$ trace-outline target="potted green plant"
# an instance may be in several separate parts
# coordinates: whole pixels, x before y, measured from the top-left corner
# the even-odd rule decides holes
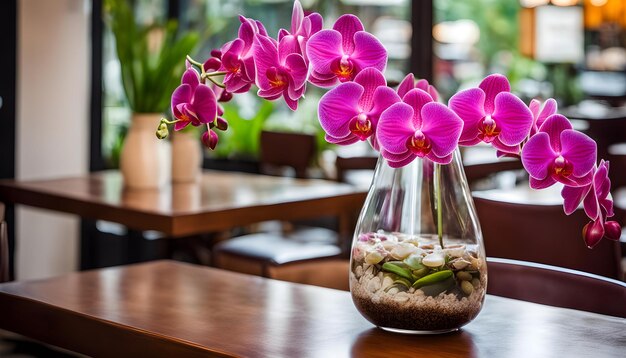
[[[188,32],[181,36],[177,35],[177,23],[171,20],[166,23],[142,24],[137,23],[131,6],[127,0],[105,0],[105,20],[115,37],[117,54],[120,61],[122,81],[128,103],[133,113],[131,124],[123,146],[120,158],[120,167],[126,187],[140,189],[157,188],[167,183],[169,176],[169,165],[163,158],[170,158],[168,144],[158,141],[154,135],[154,128],[158,123],[163,112],[167,110],[171,92],[179,83],[179,74],[185,65],[178,60],[194,49],[199,40],[198,33]],[[201,158],[199,148],[195,157],[188,155],[179,157],[191,162],[198,169]],[[185,142],[186,133],[177,133],[182,135],[173,142]]]

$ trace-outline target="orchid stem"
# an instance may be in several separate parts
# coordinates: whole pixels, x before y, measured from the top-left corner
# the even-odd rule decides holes
[[[199,62],[194,60],[188,55],[187,54],[186,58],[188,61],[194,65],[195,65],[201,68],[202,70],[203,68],[203,64]]]
[[[177,123],[179,120],[168,121],[166,118],[161,118],[161,121],[159,122],[169,125]]]
[[[221,88],[226,88],[224,84],[218,82],[212,78],[208,76],[206,76],[207,80],[208,78],[212,83]]]
[[[443,229],[442,224],[443,226],[442,211],[443,213],[442,206],[441,183],[441,165],[434,162],[435,168],[435,181],[436,189],[435,193],[436,199],[437,223],[437,232],[440,245],[443,250],[445,248],[443,242]]]
[[[216,72],[205,73],[205,77],[219,76],[227,74],[229,72],[223,71],[214,71]]]

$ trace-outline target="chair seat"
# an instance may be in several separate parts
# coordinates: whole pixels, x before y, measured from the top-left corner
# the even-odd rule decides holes
[[[308,228],[283,236],[272,233],[259,233],[246,235],[226,240],[215,245],[213,251],[213,260],[215,267],[243,273],[256,275],[299,283],[312,284],[325,287],[345,289],[347,284],[346,275],[331,275],[330,273],[338,271],[338,267],[345,266],[343,262],[338,261],[342,253],[341,248],[337,245],[338,237],[336,232],[321,228]]]
[[[339,256],[341,253],[341,249],[329,240],[323,237],[315,235],[328,230],[318,229],[304,233],[298,232],[292,236],[281,237],[271,233],[259,233],[246,235],[230,239],[217,244],[214,248],[215,255],[227,254],[250,258],[258,260],[263,260],[275,265],[279,265],[293,262],[328,257]]]

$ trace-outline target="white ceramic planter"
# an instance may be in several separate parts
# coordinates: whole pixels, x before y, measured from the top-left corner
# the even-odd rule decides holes
[[[192,133],[188,132],[174,132],[172,136],[172,181],[175,183],[192,183],[198,180],[201,172],[202,156],[201,140]]]

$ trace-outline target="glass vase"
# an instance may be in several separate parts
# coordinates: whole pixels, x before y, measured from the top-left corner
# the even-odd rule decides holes
[[[395,332],[420,334],[443,333],[457,330],[474,319],[482,308],[487,286],[487,270],[482,235],[458,149],[449,165],[442,165],[418,158],[403,168],[391,168],[382,157],[378,161],[372,184],[357,224],[352,246],[350,272],[350,290],[354,303],[363,316],[378,327]]]

